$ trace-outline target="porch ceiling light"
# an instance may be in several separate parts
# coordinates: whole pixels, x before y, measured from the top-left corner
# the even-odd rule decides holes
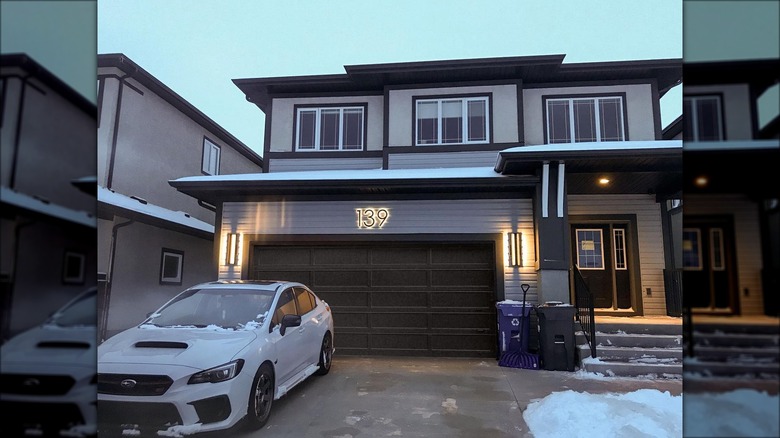
[[[705,176],[700,176],[696,178],[694,182],[695,182],[696,186],[701,187],[705,187],[708,185],[709,181],[707,177]]]
[[[231,266],[237,265],[239,263],[238,256],[240,245],[240,233],[228,233],[226,241],[226,253],[225,264]]]
[[[598,181],[600,185],[605,186],[609,184],[611,180],[609,178],[605,177],[601,177]]]
[[[522,267],[522,233],[516,232],[511,232],[507,234],[507,247],[509,250],[509,266],[514,267]]]

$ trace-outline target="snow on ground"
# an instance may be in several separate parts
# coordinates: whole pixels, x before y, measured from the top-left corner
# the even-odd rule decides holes
[[[534,438],[557,437],[676,437],[689,436],[736,437],[740,436],[771,437],[780,436],[778,414],[780,407],[778,396],[752,390],[742,389],[718,394],[706,393],[676,396],[653,389],[642,389],[629,393],[616,393],[594,394],[571,391],[555,392],[545,398],[531,402],[522,415]],[[685,420],[683,424],[683,409],[685,413]]]

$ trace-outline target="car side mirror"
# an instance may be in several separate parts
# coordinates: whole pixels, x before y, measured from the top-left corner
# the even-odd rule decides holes
[[[297,327],[301,325],[301,316],[297,315],[288,314],[283,317],[281,323],[280,331],[280,335],[284,336],[286,331],[286,327]]]

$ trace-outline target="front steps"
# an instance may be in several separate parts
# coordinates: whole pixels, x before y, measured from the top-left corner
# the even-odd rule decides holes
[[[610,318],[608,323],[596,320],[596,358],[591,357],[591,350],[583,333],[578,331],[576,338],[578,357],[581,370],[606,376],[629,377],[666,378],[677,379],[682,377],[683,356],[681,319],[666,318],[661,322],[644,322],[652,319],[628,317],[620,321],[621,318]]]
[[[693,356],[686,356],[684,360],[685,370],[684,377],[694,379],[738,379],[742,381],[777,381],[780,376],[780,330],[777,319],[758,322],[744,321],[734,318],[720,321],[697,322],[694,316],[692,342],[693,340]]]

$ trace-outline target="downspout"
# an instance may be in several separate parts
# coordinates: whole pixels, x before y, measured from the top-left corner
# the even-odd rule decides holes
[[[33,75],[29,74],[25,76],[19,76],[21,83],[21,87],[17,115],[17,121],[14,133],[13,154],[11,165],[11,172],[9,185],[11,189],[15,189],[17,164],[19,150],[22,125],[25,93],[27,82]]]
[[[14,294],[16,287],[16,283],[19,261],[20,240],[21,230],[36,223],[35,221],[26,221],[28,222],[17,223],[14,229],[14,250],[13,255],[14,259],[11,282],[12,286],[8,298],[7,306],[6,310],[1,327],[0,339],[4,340],[10,338],[11,317]]]
[[[108,167],[106,186],[107,189],[112,189],[113,181],[113,174],[118,138],[118,133],[121,110],[122,98],[125,80],[133,75],[137,72],[137,68],[131,66],[134,70],[118,78],[119,82],[119,87],[117,95],[116,111],[115,113],[110,157]]]
[[[105,337],[108,318],[108,311],[110,303],[111,292],[113,281],[114,264],[116,252],[117,238],[119,229],[134,223],[136,221],[130,220],[122,223],[116,224],[112,227],[111,246],[109,258],[109,265],[106,277],[106,286],[103,309],[100,309],[102,314],[100,316],[100,331],[99,336],[100,342],[104,341]]]

